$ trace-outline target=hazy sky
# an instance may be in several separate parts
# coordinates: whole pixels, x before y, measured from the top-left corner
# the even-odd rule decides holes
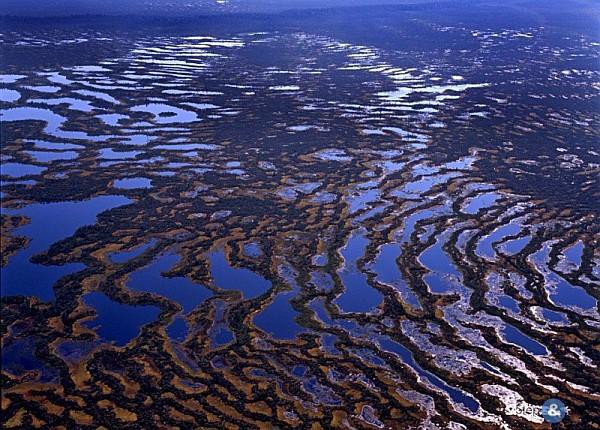
[[[227,12],[257,12],[278,11],[293,8],[300,8],[384,4],[400,4],[429,2],[433,0],[2,0],[1,13],[7,15],[47,16],[62,15],[93,14],[141,14],[180,15]]]

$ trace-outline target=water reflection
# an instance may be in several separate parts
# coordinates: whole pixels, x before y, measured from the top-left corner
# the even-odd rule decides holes
[[[82,270],[85,266],[79,263],[72,263],[59,266],[50,266],[35,264],[30,261],[31,257],[44,251],[52,244],[73,234],[78,228],[95,223],[97,215],[109,209],[130,203],[132,201],[122,196],[99,196],[86,201],[74,202],[62,202],[43,204],[33,204],[20,209],[2,209],[2,214],[21,215],[30,219],[29,223],[15,230],[11,233],[16,236],[25,236],[31,239],[30,243],[10,259],[7,266],[1,269],[2,289],[2,296],[20,295],[35,296],[44,301],[48,301],[54,298],[53,286],[60,279],[69,274]],[[48,228],[48,219],[53,220],[52,228]]]
[[[82,300],[88,306],[92,307],[96,313],[95,317],[85,322],[85,326],[96,331],[101,338],[107,342],[113,343],[117,346],[124,346],[137,336],[142,326],[156,320],[161,310],[154,306],[132,306],[116,302],[112,300],[104,294],[99,292],[92,292],[83,296]],[[126,318],[122,317],[126,314]]]

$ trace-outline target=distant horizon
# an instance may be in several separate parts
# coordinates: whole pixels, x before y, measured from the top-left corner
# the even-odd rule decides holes
[[[0,16],[25,17],[40,17],[95,16],[156,16],[183,17],[222,14],[267,13],[275,13],[299,9],[318,9],[365,6],[405,5],[435,3],[458,3],[454,0],[376,0],[375,2],[367,0],[266,0],[224,0],[220,1],[210,0],[199,0],[193,3],[187,2],[155,0],[129,0],[125,2],[114,0],[108,0],[101,2],[94,0],[50,0],[41,4],[35,0],[5,0],[1,11]],[[472,0],[466,0],[469,4]],[[180,5],[176,3],[185,3]]]
[[[442,14],[445,26],[480,18],[482,12],[488,17],[488,24],[509,26],[518,21],[529,20],[538,24],[565,27],[576,25],[578,30],[600,40],[600,3],[589,0],[378,0],[223,0],[199,0],[183,8],[174,6],[184,0],[129,0],[125,2],[110,0],[100,3],[95,0],[50,0],[40,5],[34,0],[5,0],[0,17],[5,30],[22,25],[64,26],[84,24],[90,26],[102,25],[107,22],[119,26],[132,24],[156,26],[189,24],[219,17],[240,26],[240,31],[247,27],[244,16],[254,15],[268,29],[272,14],[290,21],[289,25],[304,25],[295,19],[311,21],[312,11],[326,14],[333,19],[340,11],[357,9],[351,19],[363,21],[363,10],[367,16],[381,8],[390,8],[390,11],[413,13],[420,11],[434,11],[442,9],[450,12]]]

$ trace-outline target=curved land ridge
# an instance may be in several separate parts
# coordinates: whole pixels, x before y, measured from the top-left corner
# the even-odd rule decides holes
[[[543,26],[490,27],[435,24],[435,20],[412,16],[392,27],[403,43],[391,48],[321,31],[242,32],[222,27],[182,35],[71,29],[9,31],[2,36],[8,66],[1,76],[2,158],[2,415],[5,428],[394,428],[548,428],[537,409],[549,398],[560,398],[570,410],[558,428],[593,428],[598,422],[600,257],[598,211],[598,40]]]

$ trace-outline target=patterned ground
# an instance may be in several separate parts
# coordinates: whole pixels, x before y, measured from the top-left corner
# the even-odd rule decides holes
[[[28,64],[10,64],[0,77],[2,109],[2,412],[6,428],[455,428],[549,428],[535,408],[551,397],[561,399],[570,409],[562,428],[593,428],[598,425],[600,257],[598,211],[598,42],[540,27],[501,28],[446,27],[412,20],[404,45],[390,49],[358,44],[324,34],[296,31],[160,36],[87,31],[7,32],[2,41],[9,56],[29,56]],[[50,66],[54,52],[78,52],[65,66]],[[107,54],[93,63],[85,57],[90,49]]]

